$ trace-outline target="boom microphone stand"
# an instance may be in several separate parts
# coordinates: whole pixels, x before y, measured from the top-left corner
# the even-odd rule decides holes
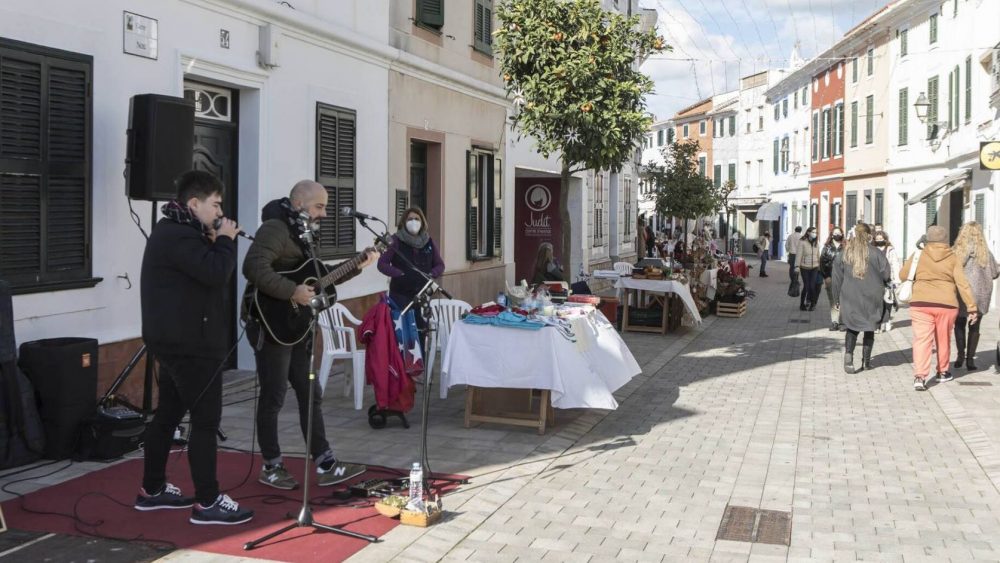
[[[370,542],[378,541],[377,537],[347,530],[340,527],[321,524],[315,521],[309,501],[310,470],[311,466],[309,450],[313,433],[313,401],[316,383],[315,362],[315,353],[316,335],[312,334],[310,348],[308,407],[307,408],[306,459],[304,464],[303,493],[302,505],[296,519],[285,527],[244,544],[244,550],[251,550],[260,544],[295,528],[306,527],[352,537]],[[329,299],[323,287],[318,287],[318,294],[311,299],[309,305],[311,311],[314,328],[320,311],[330,307]],[[307,243],[307,258],[311,260],[316,270],[317,279],[323,279],[319,268],[313,233],[309,228],[299,237]]]
[[[453,299],[451,295],[439,285],[433,279],[418,268],[402,253],[395,254],[414,271],[427,281],[420,291],[401,312],[401,316],[412,308],[416,308],[416,313],[421,315],[425,328],[420,331],[424,334],[424,339],[419,344],[422,358],[426,363],[427,353],[427,343],[437,331],[437,322],[433,315],[431,308],[431,298],[438,293],[449,299]],[[424,490],[428,490],[431,477],[431,470],[428,458],[427,437],[430,399],[433,377],[430,371],[425,369],[422,396],[421,430],[420,449],[419,455],[424,477]],[[365,217],[355,215],[361,225],[370,232],[387,247],[391,244],[386,233],[380,234],[367,225]],[[446,477],[434,477],[434,480],[464,484],[469,483],[468,479],[458,479]]]

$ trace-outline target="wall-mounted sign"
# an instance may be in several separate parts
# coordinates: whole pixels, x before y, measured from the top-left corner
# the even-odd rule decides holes
[[[980,168],[983,170],[1000,170],[1000,141],[992,141],[990,142],[981,142],[980,159]]]
[[[226,49],[230,49],[230,32],[224,29],[220,29],[220,47]]]
[[[125,53],[155,60],[158,56],[158,20],[125,11],[123,15],[123,49]]]
[[[515,280],[531,279],[539,245],[545,241],[554,244],[556,257],[560,263],[565,264],[570,261],[560,255],[562,240],[562,228],[558,210],[561,187],[559,178],[517,178],[515,182],[515,207],[514,232],[515,244]]]

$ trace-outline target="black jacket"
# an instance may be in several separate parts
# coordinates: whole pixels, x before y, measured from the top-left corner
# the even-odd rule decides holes
[[[180,223],[164,218],[159,221],[153,229],[146,246],[141,269],[141,283],[142,334],[146,345],[154,354],[168,354],[194,356],[222,360],[228,352],[224,296],[225,289],[235,270],[237,259],[237,247],[234,240],[226,236],[219,236],[214,243],[205,237],[198,226]]]

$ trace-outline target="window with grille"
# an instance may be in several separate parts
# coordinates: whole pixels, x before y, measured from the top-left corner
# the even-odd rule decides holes
[[[605,229],[604,227],[605,219],[604,215],[605,205],[605,194],[606,186],[604,172],[597,171],[595,175],[594,187],[592,196],[593,206],[593,222],[592,229],[593,247],[603,246]]]
[[[344,207],[355,208],[356,172],[356,113],[352,110],[317,103],[316,124],[316,181],[325,187],[328,195],[328,216],[320,220],[319,249],[320,258],[329,259],[351,256],[356,252],[356,235],[354,218],[342,216],[338,211]]]
[[[430,28],[434,30],[439,30],[443,27],[444,19],[444,0],[416,0],[415,22],[419,25]]]
[[[474,0],[474,49],[488,55],[492,56],[492,34],[493,0]]]
[[[0,38],[0,277],[10,283],[15,294],[94,286],[100,279],[92,279],[92,217],[92,57]]]
[[[482,149],[467,150],[466,238],[467,259],[471,261],[485,260],[502,256],[502,209],[503,203],[502,162],[493,151]]]

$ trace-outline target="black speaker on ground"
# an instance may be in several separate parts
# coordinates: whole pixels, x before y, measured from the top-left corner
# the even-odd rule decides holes
[[[191,169],[194,138],[194,102],[183,98],[154,94],[133,95],[130,102],[126,165],[126,193],[128,197],[139,200],[162,201],[174,199],[176,192],[174,181],[179,175]]]
[[[38,404],[46,439],[44,457],[51,459],[63,459],[72,456],[77,445],[81,423],[94,416],[96,412],[98,364],[98,343],[96,339],[82,338],[54,338],[23,343],[19,349],[19,366],[34,386],[38,397]]]

